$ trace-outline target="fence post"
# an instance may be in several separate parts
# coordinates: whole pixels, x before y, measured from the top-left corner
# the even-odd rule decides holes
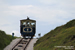
[[[39,38],[41,37],[41,33],[38,34]]]
[[[14,33],[12,33],[12,37],[14,37]]]

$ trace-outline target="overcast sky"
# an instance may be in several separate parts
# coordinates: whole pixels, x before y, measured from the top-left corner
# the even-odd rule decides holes
[[[11,34],[13,31],[15,34],[15,36],[20,36],[20,20],[28,18],[26,17],[29,16],[31,20],[32,19],[36,20],[36,35],[37,37],[38,33],[41,33],[42,36],[58,26],[64,25],[65,23],[73,19],[75,19],[75,0],[0,0],[0,30],[2,30],[6,32],[7,34]]]

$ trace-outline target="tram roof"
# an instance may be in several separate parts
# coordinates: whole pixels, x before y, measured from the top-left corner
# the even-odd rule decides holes
[[[36,20],[33,20],[28,18],[26,19],[19,20],[22,21],[29,21],[36,22]]]

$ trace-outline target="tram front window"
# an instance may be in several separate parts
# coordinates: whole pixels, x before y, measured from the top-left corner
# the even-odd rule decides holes
[[[35,23],[31,23],[32,26],[35,26]]]
[[[23,25],[26,25],[26,22],[23,22]]]
[[[31,23],[27,22],[27,26],[31,25],[29,24]]]

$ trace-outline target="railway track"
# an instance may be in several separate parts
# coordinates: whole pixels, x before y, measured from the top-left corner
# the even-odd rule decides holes
[[[26,39],[22,38],[12,49],[13,50],[25,50],[31,40],[32,39]]]

